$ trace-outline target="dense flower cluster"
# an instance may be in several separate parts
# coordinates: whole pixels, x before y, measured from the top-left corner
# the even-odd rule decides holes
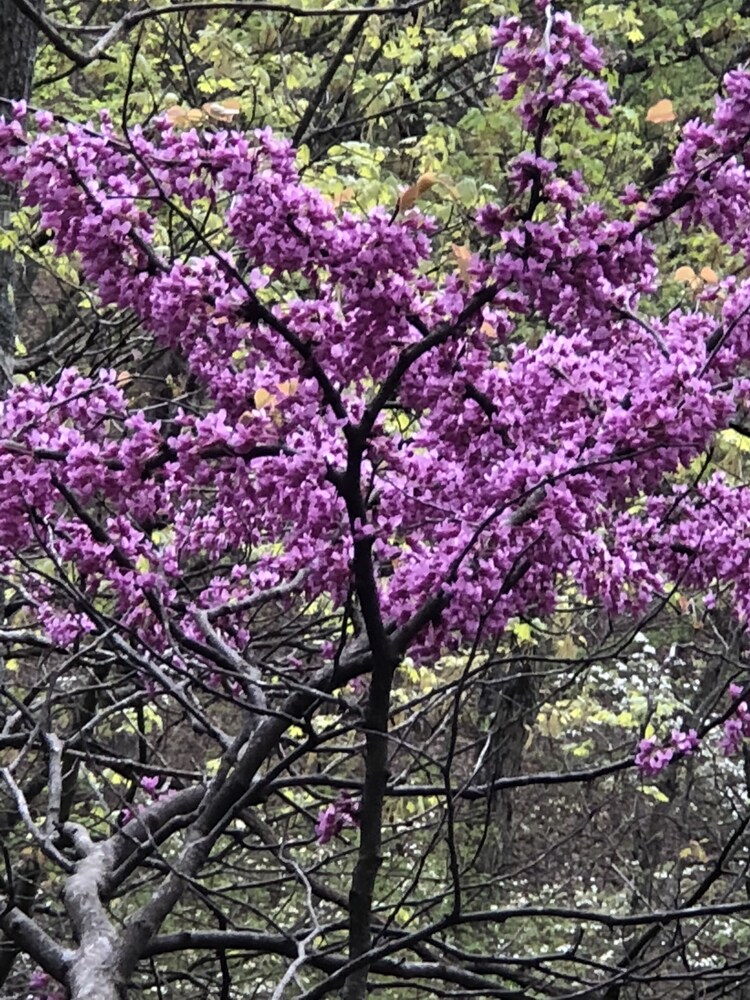
[[[417,211],[344,212],[298,178],[291,147],[268,132],[133,130],[125,141],[105,114],[97,127],[54,127],[48,115],[37,116],[37,135],[28,132],[22,105],[0,129],[0,178],[15,184],[60,253],[72,256],[103,304],[129,310],[159,343],[179,352],[202,395],[201,406],[180,408],[168,423],[151,418],[130,399],[120,373],[63,371],[52,384],[19,384],[0,407],[0,571],[22,585],[48,638],[61,647],[104,627],[98,608],[159,651],[189,648],[196,668],[207,611],[228,643],[244,650],[252,638],[243,600],[287,580],[299,579],[299,592],[343,606],[351,589],[353,548],[365,539],[372,553],[377,594],[387,625],[400,626],[438,594],[441,610],[419,634],[420,649],[432,651],[504,627],[511,615],[550,612],[562,576],[615,613],[642,607],[672,581],[699,589],[726,582],[743,617],[750,615],[750,508],[742,490],[716,476],[688,489],[678,478],[747,399],[746,363],[750,353],[750,282],[726,278],[712,310],[680,309],[645,319],[644,302],[659,286],[649,228],[664,220],[711,229],[738,254],[748,250],[750,183],[744,142],[750,113],[750,76],[730,73],[712,123],[688,122],[670,175],[647,201],[615,219],[591,198],[583,180],[535,151],[519,157],[508,170],[518,204],[484,209],[478,223],[493,239],[493,252],[473,262],[469,278],[428,276],[433,224]],[[545,131],[561,104],[577,105],[595,122],[607,109],[600,55],[568,15],[553,11],[538,30],[512,19],[498,29],[503,95],[519,94],[525,123]],[[188,254],[173,257],[165,247],[164,221],[170,205],[197,230]],[[226,222],[221,245],[215,248],[197,227],[208,206]],[[185,587],[184,576],[198,562],[218,569],[199,586]],[[524,322],[542,331],[532,343],[517,335]],[[64,568],[74,566],[83,596],[69,587]],[[42,557],[59,571],[33,572]]]
[[[722,739],[719,744],[724,753],[729,756],[739,751],[745,738],[750,737],[750,710],[747,701],[743,699],[737,703],[733,715],[724,722]],[[742,696],[744,689],[741,685],[734,683],[729,686],[729,695],[735,701]]]
[[[500,48],[499,64],[504,70],[499,83],[499,92],[504,99],[513,99],[521,87],[523,92],[518,111],[523,123],[532,133],[545,124],[550,111],[565,105],[575,105],[582,109],[591,123],[596,125],[599,116],[608,115],[611,105],[605,84],[597,78],[604,66],[602,54],[568,12],[555,10],[554,5],[543,0],[538,0],[536,7],[547,23],[540,43],[535,30],[515,17],[505,19],[494,33],[494,44]]]
[[[635,759],[635,764],[643,777],[652,777],[658,774],[673,761],[681,757],[691,756],[696,749],[701,745],[696,730],[692,729],[685,731],[673,729],[669,739],[666,744],[660,746],[656,736],[648,737],[640,741]]]
[[[684,731],[673,729],[669,738],[662,746],[655,736],[647,737],[639,742],[634,762],[642,776],[651,777],[659,773],[672,762],[686,756],[690,756],[700,747],[701,741],[694,729]],[[740,750],[745,739],[750,737],[750,711],[747,700],[742,697],[745,689],[741,684],[731,683],[728,689],[729,696],[735,702],[732,715],[724,721],[719,747],[726,756],[734,755]]]

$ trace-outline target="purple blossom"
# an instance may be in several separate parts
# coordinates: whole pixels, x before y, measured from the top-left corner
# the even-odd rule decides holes
[[[157,776],[145,776],[140,779],[140,786],[153,798],[158,797],[156,793],[161,779]]]
[[[673,728],[667,744],[660,746],[656,736],[647,737],[638,743],[638,751],[635,757],[635,763],[643,777],[652,777],[657,775],[674,760],[680,757],[691,756],[701,743],[696,730],[683,731]]]
[[[525,127],[532,133],[540,127],[547,128],[546,118],[550,110],[565,105],[578,105],[592,125],[597,125],[600,117],[609,115],[611,104],[605,83],[597,79],[604,67],[604,60],[600,52],[568,12],[553,12],[545,27],[537,30],[531,28],[516,17],[506,18],[494,32],[492,41],[500,50],[498,62],[504,71],[499,80],[498,91],[505,100],[511,100],[521,91],[521,97],[518,112]]]
[[[595,123],[608,107],[600,53],[570,17],[547,6],[539,28],[510,18],[497,29],[502,94],[517,101],[522,122],[537,133],[507,170],[518,197],[483,208],[476,223],[493,237],[493,249],[472,255],[469,282],[430,266],[435,225],[415,208],[401,217],[379,207],[366,214],[340,209],[299,178],[291,145],[268,132],[133,130],[123,145],[105,113],[97,130],[40,119],[36,136],[26,131],[22,105],[0,127],[0,179],[18,190],[100,302],[135,314],[145,334],[180,355],[207,403],[202,411],[182,410],[165,426],[130,400],[117,371],[63,371],[53,383],[16,384],[0,404],[0,567],[6,582],[28,594],[38,631],[64,650],[99,627],[81,607],[97,608],[148,649],[174,654],[170,622],[199,650],[201,611],[226,606],[221,639],[243,655],[255,626],[245,600],[300,574],[299,596],[339,610],[350,600],[354,549],[371,545],[375,593],[385,622],[397,630],[431,600],[442,609],[419,631],[410,654],[417,660],[474,639],[478,625],[499,633],[513,616],[553,612],[562,578],[612,613],[636,613],[676,578],[687,591],[727,595],[741,617],[750,618],[750,510],[745,489],[717,474],[686,490],[674,474],[691,466],[750,396],[750,281],[739,274],[722,279],[712,309],[651,309],[661,278],[649,232],[657,223],[712,234],[745,261],[750,253],[750,163],[744,139],[750,114],[750,75],[742,69],[729,73],[712,121],[685,123],[669,175],[648,197],[627,188],[623,218],[595,201],[579,174],[565,175],[549,156],[545,138],[559,108],[577,106]],[[158,245],[162,204],[154,188],[187,206],[227,205],[221,251],[172,260]],[[675,731],[665,745],[642,740],[637,765],[650,774],[697,748],[696,734]],[[23,569],[53,548],[56,562],[86,579],[86,602]],[[340,485],[362,426],[368,437],[358,457],[368,508],[350,516]],[[318,823],[322,843],[357,818],[341,801],[324,809]],[[226,687],[209,660],[191,653],[189,668],[210,688]],[[199,560],[217,569],[186,600],[183,576]],[[750,733],[744,701],[724,731],[727,748]],[[548,332],[533,342],[517,333],[531,324]],[[545,203],[545,213],[528,214],[531,193]],[[249,280],[234,269],[239,257],[248,263]],[[143,796],[161,795],[146,777]],[[483,309],[473,296],[491,288]]]
[[[37,991],[37,992],[43,989],[46,989],[50,982],[50,977],[40,969],[35,969],[30,978],[28,985],[29,989]]]
[[[638,751],[635,758],[635,763],[643,777],[650,777],[658,774],[671,762],[675,751],[671,748],[661,748],[657,746],[657,741],[653,736],[640,741],[638,745]]]
[[[737,717],[732,717],[724,722],[722,735],[719,745],[723,753],[727,756],[731,756],[739,752],[745,736],[743,719]]]
[[[326,844],[341,832],[345,828],[358,828],[360,824],[359,814],[361,805],[353,800],[344,792],[335,802],[330,804],[319,813],[315,828],[316,837],[319,844]]]
[[[29,1000],[64,1000],[64,991],[55,980],[46,973],[39,969],[35,969],[29,978],[28,989],[30,992]]]
[[[691,729],[687,732],[677,730],[673,729],[671,733],[671,745],[684,756],[690,755],[700,746],[700,740],[695,729]]]
[[[734,714],[723,723],[723,734],[719,744],[722,751],[726,756],[730,756],[738,752],[741,748],[745,738],[750,737],[750,711],[747,700],[742,700],[736,704]],[[728,693],[733,702],[738,700],[743,694],[745,687],[734,682],[729,684]]]
[[[119,811],[117,818],[117,822],[120,827],[126,826],[135,816],[135,812],[129,807],[125,807]]]

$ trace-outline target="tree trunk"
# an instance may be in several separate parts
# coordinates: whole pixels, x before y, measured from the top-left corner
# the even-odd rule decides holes
[[[30,95],[37,45],[37,29],[16,7],[11,0],[0,0],[0,97],[5,99],[0,105],[0,116],[10,114],[9,100],[28,99]],[[12,253],[0,249],[0,399],[4,396],[11,384],[16,333],[16,317],[14,295],[16,280],[16,265]],[[26,873],[19,879],[20,895],[19,902],[22,912],[30,913],[33,907],[40,872]],[[16,946],[6,936],[0,936],[0,990],[11,974],[17,954]],[[8,227],[11,215],[17,205],[16,196],[8,186],[0,183],[0,231]],[[0,588],[0,625],[4,620],[4,599]],[[0,681],[4,671],[4,661],[0,657]],[[0,828],[0,840],[5,838],[6,830]],[[40,9],[44,0],[36,0]]]
[[[491,729],[491,749],[482,775],[488,784],[502,777],[514,777],[522,772],[524,745],[528,736],[527,725],[532,724],[536,715],[539,682],[530,663],[515,661],[505,668],[511,676],[504,679],[503,672],[494,668],[487,679],[495,682],[484,690],[479,707],[481,713],[492,718]],[[481,872],[494,873],[512,862],[514,826],[513,819],[513,790],[499,789],[493,793],[485,840],[475,863]]]
[[[37,28],[17,8],[11,0],[0,0],[0,98],[5,99],[0,107],[0,113],[7,115],[9,110],[8,100],[28,100],[30,95],[37,44]],[[16,330],[16,317],[14,301],[14,291],[16,279],[16,265],[12,254],[0,249],[0,395],[4,393],[11,381]],[[17,204],[15,196],[6,185],[0,184],[0,229],[7,228],[11,215]],[[43,0],[37,0],[37,6],[41,8]]]

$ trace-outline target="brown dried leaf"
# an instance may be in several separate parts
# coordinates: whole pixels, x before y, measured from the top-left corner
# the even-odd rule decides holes
[[[231,122],[241,111],[239,98],[229,98],[219,102],[207,102],[202,105],[202,111],[210,118],[222,122]]]
[[[172,125],[179,125],[184,123],[187,119],[187,111],[188,109],[181,105],[174,105],[165,111],[165,119]]]
[[[648,109],[646,116],[646,120],[653,124],[664,124],[675,120],[676,116],[673,109],[673,104],[671,100],[667,99],[662,99]]]
[[[695,281],[697,277],[692,267],[685,265],[678,268],[677,269],[674,274],[674,280],[692,285]]]
[[[296,392],[299,384],[299,380],[293,377],[292,379],[279,383],[277,387],[279,391],[283,396],[290,397]]]
[[[451,250],[460,278],[467,287],[471,284],[470,266],[472,257],[469,247],[465,245],[452,244]]]
[[[274,395],[264,388],[262,387],[255,391],[254,396],[254,404],[257,409],[273,408],[276,401]]]
[[[429,172],[420,176],[417,182],[406,189],[399,198],[398,206],[400,211],[404,212],[413,207],[419,198],[432,188],[437,180],[434,174]]]
[[[354,195],[354,189],[351,187],[347,187],[332,196],[332,200],[335,207],[339,207],[344,204],[350,202]]]

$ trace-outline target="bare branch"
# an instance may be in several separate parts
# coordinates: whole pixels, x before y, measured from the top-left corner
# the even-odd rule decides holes
[[[114,44],[145,21],[169,15],[226,10],[245,12],[276,13],[291,17],[335,17],[402,16],[423,7],[430,0],[412,0],[408,3],[381,8],[353,7],[300,9],[291,5],[261,0],[254,2],[211,0],[178,3],[129,11],[118,21],[106,27],[102,26],[103,36],[86,51],[75,48],[66,39],[64,33],[68,26],[47,17],[28,0],[11,0],[20,11],[33,22],[59,52],[81,69],[100,59],[113,59],[107,52]]]

